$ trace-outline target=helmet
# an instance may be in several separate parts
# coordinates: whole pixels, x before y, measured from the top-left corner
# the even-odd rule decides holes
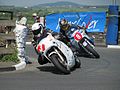
[[[69,25],[67,20],[63,19],[59,22],[59,24],[61,29],[64,30],[68,30],[68,29],[70,25]]]
[[[35,17],[37,16],[37,13],[33,13],[32,16]]]
[[[34,35],[42,34],[43,32],[43,25],[39,23],[34,23],[32,26],[32,31]]]

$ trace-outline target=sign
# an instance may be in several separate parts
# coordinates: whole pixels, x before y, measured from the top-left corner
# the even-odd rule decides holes
[[[46,16],[46,27],[56,32],[59,32],[60,31],[59,22],[60,20],[64,18],[64,19],[68,20],[68,22],[72,24],[76,24],[80,26],[84,26],[87,27],[87,31],[90,32],[104,32],[104,29],[106,21],[106,13],[104,12],[64,12],[66,13],[51,14]]]

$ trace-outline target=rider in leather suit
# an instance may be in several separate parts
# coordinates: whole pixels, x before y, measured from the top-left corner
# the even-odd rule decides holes
[[[39,55],[38,60],[39,64],[43,65],[44,64],[48,63],[49,61],[40,53],[36,50],[36,48],[39,42],[48,35],[48,33],[56,34],[49,29],[50,30],[48,30],[43,27],[43,25],[38,22],[34,23],[32,26],[33,38],[32,43],[35,50],[38,55]]]
[[[73,47],[71,48],[74,52],[75,49],[74,48],[77,43],[73,40],[70,40],[71,36],[70,38],[70,33],[73,32],[71,31],[75,29],[75,30],[79,29],[83,29],[84,28],[74,24],[68,24],[68,21],[66,19],[62,19],[59,23],[60,27],[60,31],[66,38],[67,42],[70,42],[70,45]]]

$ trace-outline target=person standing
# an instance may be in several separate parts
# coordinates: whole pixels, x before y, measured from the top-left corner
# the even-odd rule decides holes
[[[37,13],[33,13],[32,16],[34,19],[34,23],[39,23],[40,21],[40,16],[37,15]]]
[[[27,35],[29,30],[27,26],[27,18],[23,16],[21,12],[20,11],[17,15],[16,26],[14,30],[16,41],[17,48],[18,54],[17,53],[18,58],[20,61],[20,63],[16,65],[15,64],[16,69],[20,69],[25,68],[26,64],[28,64],[32,62],[28,61],[28,59],[25,54],[26,39]]]

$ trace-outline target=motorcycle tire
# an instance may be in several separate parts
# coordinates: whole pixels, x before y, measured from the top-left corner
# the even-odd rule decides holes
[[[91,53],[92,53],[92,55],[96,58],[100,58],[100,55],[88,44],[86,47],[87,50]]]
[[[70,74],[70,70],[68,70],[66,65],[62,63],[60,58],[57,54],[53,54],[49,57],[51,57],[51,60],[54,65],[61,71],[65,74]]]

